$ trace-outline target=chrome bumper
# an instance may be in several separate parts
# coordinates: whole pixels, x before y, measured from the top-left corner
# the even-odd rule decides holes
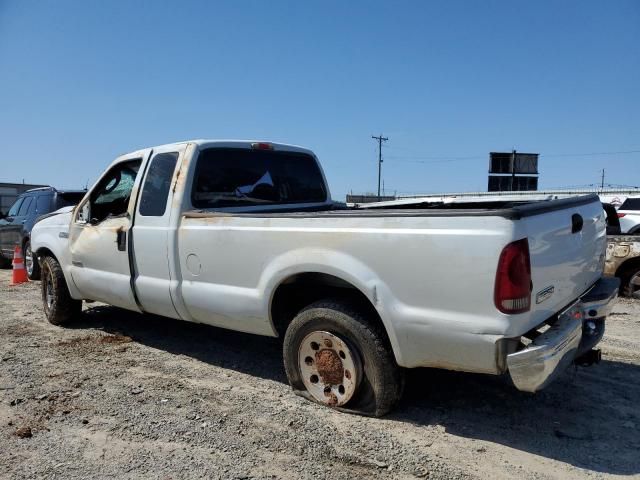
[[[578,357],[595,346],[604,335],[604,319],[610,312],[618,293],[619,279],[602,277],[594,286],[577,301],[558,316],[557,320],[543,333],[538,336],[523,350],[507,355],[507,366],[514,385],[521,391],[535,392],[547,386]]]

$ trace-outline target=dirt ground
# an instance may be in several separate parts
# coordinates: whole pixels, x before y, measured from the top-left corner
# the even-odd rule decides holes
[[[608,322],[601,365],[569,371],[557,382],[536,396],[517,392],[505,378],[425,370],[410,371],[407,390],[399,409],[381,420],[341,414],[305,401],[291,393],[283,371],[279,341],[132,313],[98,304],[88,304],[79,323],[68,329],[49,325],[42,311],[38,282],[8,288],[10,270],[1,270],[0,277],[0,478],[11,478],[295,478],[518,478],[555,479],[640,477],[640,300],[620,300]]]

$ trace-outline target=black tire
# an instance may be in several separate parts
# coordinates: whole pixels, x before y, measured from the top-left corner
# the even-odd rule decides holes
[[[620,270],[617,275],[620,279],[620,295],[627,297],[634,297],[640,295],[640,288],[630,284],[632,279],[636,275],[640,275],[640,263],[635,262],[629,265],[624,265]]]
[[[24,243],[22,248],[25,266],[29,280],[40,280],[41,271],[38,259],[35,255],[31,250],[30,241],[26,240]],[[29,262],[27,256],[31,255],[31,268],[29,268]]]
[[[44,310],[48,320],[51,324],[58,325],[62,325],[69,324],[80,315],[82,307],[82,301],[73,299],[70,295],[63,272],[57,260],[52,257],[44,257],[42,261],[42,275],[41,288]]]
[[[367,319],[366,309],[357,307],[351,303],[339,300],[328,299],[313,303],[298,313],[288,327],[284,338],[283,353],[285,369],[289,382],[296,393],[312,401],[329,406],[332,404],[315,399],[303,383],[298,355],[303,341],[307,335],[320,331],[328,332],[342,340],[359,357],[361,377],[351,398],[341,407],[332,407],[342,411],[377,417],[382,416],[392,410],[401,398],[404,386],[404,371],[397,365],[386,333],[382,327]]]

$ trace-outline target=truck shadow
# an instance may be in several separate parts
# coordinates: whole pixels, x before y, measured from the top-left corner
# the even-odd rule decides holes
[[[487,442],[491,442],[563,462],[592,471],[622,475],[634,475],[640,472],[640,366],[604,359],[600,364],[591,368],[571,369],[544,391],[532,394],[517,391],[507,378],[423,369],[410,371],[407,380],[407,388],[400,408],[389,417],[418,425],[442,425],[448,434]],[[492,446],[478,442],[475,454],[480,455]]]
[[[502,445],[597,472],[631,476],[640,472],[640,366],[621,362],[604,360],[600,365],[589,369],[571,370],[545,390],[534,395],[518,392],[506,378],[426,369],[415,369],[408,372],[407,388],[401,405],[385,419],[417,425],[442,425],[447,433],[470,439]],[[287,384],[282,361],[280,339],[262,337],[150,315],[143,315],[107,306],[97,306],[85,310],[80,321],[71,328],[95,328],[111,333],[124,333],[138,343],[171,353],[188,356],[212,365]],[[479,442],[476,454],[481,455],[492,446]]]
[[[148,314],[141,314],[110,306],[99,305],[84,310],[80,320],[68,328],[95,328],[110,333],[122,333],[132,338],[135,342],[174,354],[185,355],[215,366],[231,369],[254,376],[287,384],[287,380],[282,363],[281,340],[274,338],[254,335]]]

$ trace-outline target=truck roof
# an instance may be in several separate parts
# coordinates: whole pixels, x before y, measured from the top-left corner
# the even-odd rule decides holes
[[[315,154],[310,149],[295,145],[280,143],[264,140],[255,140],[211,139],[194,139],[192,140],[182,141],[148,147],[131,152],[124,153],[123,155],[128,155],[140,152],[142,152],[151,148],[167,148],[172,146],[176,146],[188,144],[194,144],[200,147],[240,148],[251,148],[252,144],[261,143],[267,143],[272,145],[277,150],[293,151],[313,155]]]

